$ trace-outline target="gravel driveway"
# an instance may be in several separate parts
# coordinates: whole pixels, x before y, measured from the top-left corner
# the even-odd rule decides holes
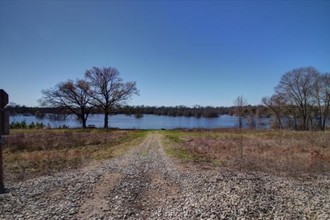
[[[151,132],[143,142],[123,156],[91,165],[80,170],[34,179],[9,186],[10,193],[0,195],[0,219],[161,219],[330,219],[330,177],[320,177],[302,181],[281,177],[277,177],[259,173],[243,173],[226,170],[222,168],[213,168],[186,164],[181,164],[165,155],[161,144],[162,136],[156,132]]]

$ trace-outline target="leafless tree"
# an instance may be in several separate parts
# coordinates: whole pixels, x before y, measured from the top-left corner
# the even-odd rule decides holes
[[[85,72],[85,76],[86,80],[89,84],[91,86],[92,92],[91,96],[96,106],[100,107],[104,113],[104,128],[108,128],[109,116],[112,109],[118,106],[125,104],[134,94],[138,95],[138,91],[136,86],[136,82],[123,82],[122,78],[121,78],[117,69],[109,67],[107,68],[103,68],[93,67],[93,68]]]
[[[237,116],[238,116],[238,120],[239,128],[242,128],[243,126],[243,120],[244,114],[244,110],[247,105],[248,104],[246,99],[242,96],[237,97],[234,101],[234,111]]]
[[[248,104],[246,99],[241,95],[242,96],[237,97],[234,101],[234,113],[238,116],[238,120],[240,133],[239,143],[240,153],[240,157],[242,161],[243,159],[243,134],[242,130],[243,126],[243,122],[244,112],[247,105]]]
[[[301,119],[301,128],[304,130],[309,130],[309,120],[311,116],[312,109],[313,103],[313,92],[314,86],[316,81],[320,75],[319,71],[312,67],[305,67],[301,68],[298,68],[288,72],[283,75],[279,83],[275,89],[275,94],[278,96],[283,98],[288,106],[294,106],[297,110]]]
[[[249,105],[247,109],[246,108],[245,113],[247,113],[247,122],[250,129],[255,129],[257,126],[257,108],[253,107],[254,106]]]
[[[86,128],[86,122],[92,108],[90,95],[91,93],[89,84],[84,80],[79,79],[75,81],[69,80],[58,84],[53,88],[48,89],[42,91],[43,97],[39,101],[42,106],[62,108],[66,108],[68,109],[81,120],[83,128]]]
[[[283,129],[283,125],[282,120],[283,114],[282,116],[283,109],[285,106],[285,102],[283,98],[283,97],[276,95],[271,96],[273,97],[266,97],[262,98],[262,103],[265,105],[273,112],[278,123],[279,128]]]
[[[330,107],[330,73],[326,73],[321,75],[320,75],[316,81],[314,83],[313,95],[315,99],[315,103],[317,108],[317,113],[319,121],[319,126],[321,130],[325,130],[327,118],[328,118]]]

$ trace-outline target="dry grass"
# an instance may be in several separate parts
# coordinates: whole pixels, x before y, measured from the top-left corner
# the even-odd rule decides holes
[[[94,160],[98,160],[110,158],[118,155],[129,149],[131,142],[140,142],[146,133],[142,131],[103,130],[95,129],[65,129],[43,130],[31,129],[29,130],[12,130],[10,135],[5,137],[3,151],[4,169],[5,181],[19,181],[43,175],[49,175],[61,171],[78,168]]]
[[[283,131],[275,131],[227,130],[207,131],[183,131],[167,132],[166,134],[170,142],[172,147],[170,151],[172,155],[176,152],[185,152],[185,159],[190,159],[198,162],[203,161],[213,162],[225,167],[250,171],[258,171],[281,175],[300,176],[306,174],[330,174],[330,132],[305,132]]]

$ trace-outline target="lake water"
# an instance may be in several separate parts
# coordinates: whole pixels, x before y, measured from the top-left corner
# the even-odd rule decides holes
[[[185,128],[189,129],[196,128],[204,128],[208,129],[215,128],[233,128],[238,127],[238,120],[236,116],[226,115],[222,115],[217,118],[200,118],[179,116],[175,117],[169,116],[145,115],[143,117],[139,118],[122,114],[112,115],[109,118],[109,125],[111,128],[130,129],[166,129]],[[10,116],[10,123],[15,122],[20,122],[24,121],[28,124],[33,123],[31,122],[38,123],[36,122],[42,123],[45,125],[49,125],[54,128],[65,125],[71,128],[81,127],[81,123],[78,121],[74,115],[67,116],[65,120],[54,120],[47,117],[41,119],[34,116],[29,116],[18,115],[14,116]],[[94,125],[97,127],[103,127],[103,115],[99,114],[90,115],[87,121],[87,125]],[[256,120],[256,124],[257,128],[269,128],[271,118],[261,118]],[[247,121],[244,121],[245,127],[247,127]]]

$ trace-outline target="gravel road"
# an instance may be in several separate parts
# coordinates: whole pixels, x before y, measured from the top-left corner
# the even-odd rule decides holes
[[[330,178],[325,176],[303,181],[299,180],[272,176],[260,173],[247,173],[230,171],[220,168],[212,168],[179,163],[165,155],[161,142],[162,136],[156,132],[151,132],[146,138],[143,143],[137,146],[123,156],[91,165],[79,170],[34,179],[9,186],[10,193],[0,195],[0,219],[161,219],[330,219]]]

